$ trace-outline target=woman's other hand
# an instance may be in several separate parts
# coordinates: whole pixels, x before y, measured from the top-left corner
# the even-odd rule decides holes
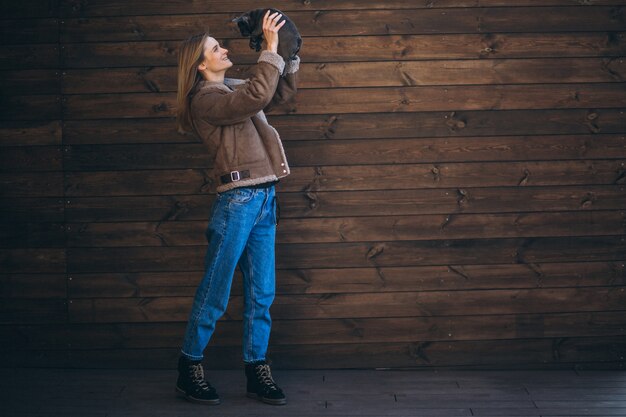
[[[270,15],[270,10],[268,10],[265,15],[263,19],[263,27],[264,39],[266,43],[266,50],[272,52],[277,53],[277,49],[279,41],[278,34],[279,29],[286,23],[286,19],[279,23],[282,14],[276,12]]]

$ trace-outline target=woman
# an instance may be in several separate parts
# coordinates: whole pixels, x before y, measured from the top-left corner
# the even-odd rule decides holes
[[[213,333],[216,322],[226,310],[234,270],[238,263],[243,276],[244,301],[243,322],[243,353],[248,395],[270,404],[280,405],[286,403],[285,395],[272,378],[270,367],[265,360],[271,325],[269,310],[275,295],[274,245],[277,220],[277,203],[274,186],[280,178],[287,176],[290,171],[279,135],[267,122],[263,110],[291,99],[296,93],[296,73],[299,67],[299,57],[286,64],[281,56],[277,54],[278,32],[285,22],[278,13],[270,14],[264,16],[263,27],[265,46],[246,81],[224,78],[226,70],[233,65],[227,56],[228,51],[207,34],[193,36],[181,44],[179,56],[177,122],[180,131],[196,133],[208,147],[213,163],[214,182],[217,193],[206,232],[208,246],[205,258],[205,273],[196,293],[187,326],[178,366],[177,392],[189,400],[206,404],[219,404],[220,400],[216,391],[204,377],[202,364],[203,352]]]

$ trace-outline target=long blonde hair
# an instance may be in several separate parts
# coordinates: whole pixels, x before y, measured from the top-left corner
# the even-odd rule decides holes
[[[209,32],[204,32],[206,33],[193,35],[181,43],[178,54],[178,75],[177,82],[178,86],[177,95],[176,124],[179,132],[184,134],[193,132],[190,109],[190,94],[198,82],[203,79],[197,67],[204,58],[203,49],[206,38],[209,37]]]

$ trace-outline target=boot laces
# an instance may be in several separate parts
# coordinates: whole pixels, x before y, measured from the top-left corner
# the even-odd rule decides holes
[[[202,390],[207,391],[209,390],[209,386],[205,380],[204,377],[204,372],[203,368],[201,364],[194,364],[196,365],[191,365],[192,377],[193,382],[197,385],[201,387]]]
[[[278,388],[275,382],[272,377],[269,365],[265,364],[257,365],[255,369],[258,378],[261,383],[266,387],[272,390],[277,390]]]

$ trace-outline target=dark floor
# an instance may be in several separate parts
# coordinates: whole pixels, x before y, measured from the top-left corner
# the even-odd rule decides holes
[[[270,406],[245,397],[244,377],[242,371],[207,371],[208,378],[221,395],[222,404],[217,406],[195,405],[174,396],[175,371],[143,370],[0,369],[0,417],[40,417],[44,416],[91,417],[198,416],[202,415],[239,416],[489,416],[626,416],[626,371],[620,371],[431,371],[274,371],[275,379],[288,395],[288,404],[284,406]]]

